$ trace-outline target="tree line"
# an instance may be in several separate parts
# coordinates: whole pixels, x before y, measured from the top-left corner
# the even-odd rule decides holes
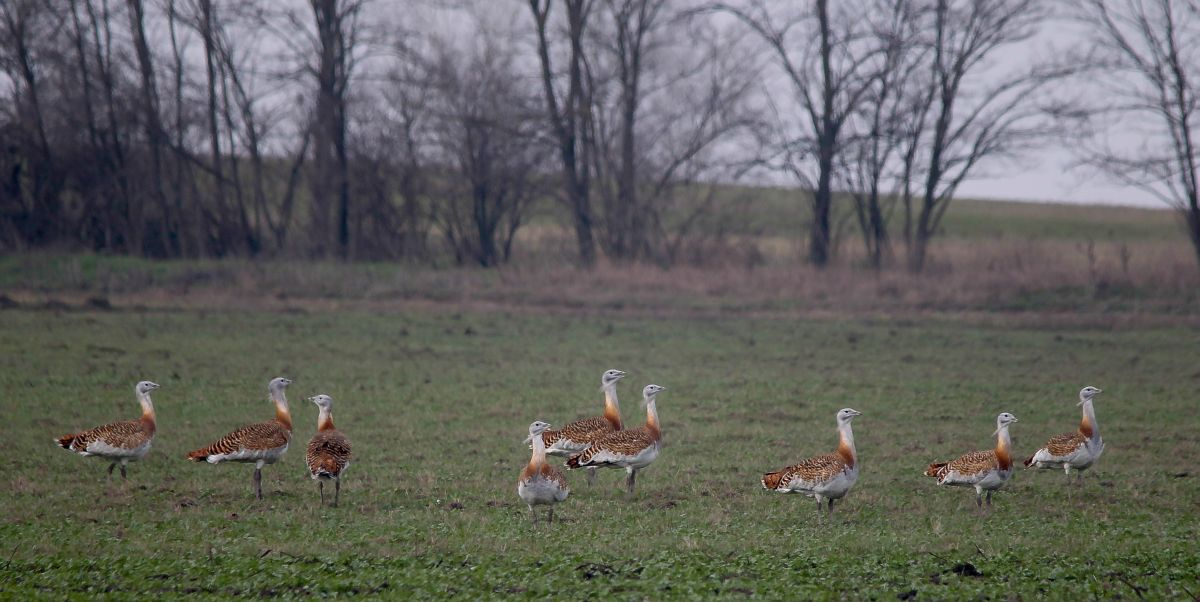
[[[1195,3],[1086,0],[1051,4],[1037,0],[807,0],[802,2],[665,0],[508,0],[504,2],[341,0],[5,0],[0,12],[0,250],[81,249],[155,257],[294,256],[356,260],[407,260],[495,266],[510,259],[517,230],[540,218],[569,230],[577,263],[644,261],[668,265],[697,255],[698,242],[737,218],[737,206],[722,198],[722,185],[767,173],[796,183],[796,209],[809,216],[803,237],[811,264],[827,265],[846,223],[856,230],[871,267],[897,262],[919,272],[959,186],[990,160],[1019,156],[1053,142],[1072,139],[1082,163],[1154,191],[1183,212],[1200,260],[1200,211],[1192,131]],[[1004,60],[1055,28],[1074,28],[1070,52],[1018,61]],[[1138,152],[1109,144],[1112,124],[1135,118],[1153,133]],[[538,216],[542,199],[555,199],[554,210]]]

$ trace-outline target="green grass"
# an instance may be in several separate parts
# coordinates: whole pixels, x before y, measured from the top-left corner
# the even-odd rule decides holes
[[[1175,212],[1160,208],[1145,208],[966,199],[955,199],[945,214],[939,234],[947,239],[984,239],[1102,241],[1187,240],[1187,235]],[[795,237],[807,233],[809,198],[804,191],[784,188],[759,188],[746,186],[721,190],[727,204],[737,198],[742,204],[736,216],[721,224],[739,233],[772,236]],[[903,207],[897,205],[892,214],[891,229],[893,240],[903,240]],[[834,214],[839,215],[853,210],[852,199],[839,195],[835,200]],[[852,219],[846,226],[848,235],[858,234]]]
[[[1200,595],[1196,398],[1200,397],[1199,331],[1192,329],[1069,330],[992,328],[942,321],[648,318],[480,313],[66,312],[0,311],[0,377],[6,421],[1,446],[10,486],[0,489],[0,598],[25,598],[353,594],[560,597],[690,598],[714,595],[777,598],[891,598],[916,591],[918,598],[1162,598]],[[520,442],[533,418],[558,423],[600,411],[599,373],[610,366],[632,373],[620,388],[626,420],[640,422],[636,391],[651,380],[670,388],[658,398],[666,444],[659,461],[641,475],[632,499],[618,490],[624,475],[606,471],[592,490],[574,473],[572,496],[556,510],[562,522],[534,529],[515,493],[515,478],[529,454]],[[1075,393],[1085,383],[1105,389],[1096,406],[1108,448],[1082,489],[1067,499],[1061,473],[1018,472],[988,518],[975,516],[971,491],[938,488],[920,473],[929,461],[988,446],[995,414],[1006,409],[1022,419],[1012,430],[1019,455],[1078,421]],[[846,405],[865,412],[855,423],[863,475],[830,524],[818,525],[811,499],[762,493],[758,474],[834,447],[833,414]],[[282,463],[264,469],[264,502],[253,500],[248,465],[192,465],[182,455],[239,425],[270,417],[265,382],[276,374],[289,376],[297,442]],[[146,461],[131,465],[128,486],[106,484],[103,463],[72,456],[50,443],[55,435],[136,414],[131,385],[141,378],[156,380],[160,432]],[[345,478],[341,509],[322,508],[302,466],[302,447],[315,429],[316,409],[302,399],[322,391],[334,396],[336,422],[352,439],[358,457]]]

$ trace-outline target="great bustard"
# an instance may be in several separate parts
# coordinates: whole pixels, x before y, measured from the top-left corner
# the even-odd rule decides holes
[[[560,429],[544,431],[541,436],[546,448],[546,453],[555,456],[567,457],[582,451],[603,436],[616,431],[620,431],[623,427],[616,388],[618,381],[625,377],[626,373],[619,370],[611,369],[602,373],[601,390],[604,395],[604,415],[581,419],[568,423]],[[589,487],[593,484],[597,469],[593,467],[588,469],[587,480]]]
[[[139,419],[111,423],[88,430],[59,437],[54,441],[63,448],[77,453],[82,456],[93,456],[109,461],[108,474],[111,475],[115,467],[119,465],[122,478],[126,479],[126,466],[128,462],[137,461],[146,455],[151,447],[156,430],[156,416],[150,393],[161,386],[149,381],[140,381],[135,386],[135,395],[142,408],[142,414]]]
[[[187,454],[187,459],[198,462],[206,461],[211,464],[226,462],[255,463],[253,481],[256,497],[262,500],[261,469],[265,464],[272,464],[280,460],[286,452],[292,436],[292,421],[284,390],[292,381],[281,376],[270,381],[268,386],[269,396],[275,407],[275,419],[242,427],[233,431],[216,442]]]
[[[583,451],[570,457],[566,463],[567,468],[600,467],[625,468],[627,472],[627,490],[631,495],[634,490],[637,471],[649,465],[658,457],[661,446],[661,427],[656,408],[656,395],[666,388],[655,384],[649,384],[643,390],[643,400],[647,413],[646,425],[637,428],[613,432],[602,436]]]
[[[1061,467],[1065,473],[1070,485],[1072,470],[1078,474],[1077,483],[1082,483],[1083,472],[1092,466],[1100,456],[1104,448],[1104,444],[1096,418],[1093,402],[1096,395],[1102,392],[1098,387],[1086,386],[1079,393],[1080,402],[1076,405],[1082,406],[1082,418],[1077,432],[1055,435],[1042,448],[1038,450],[1024,462],[1026,467],[1052,469]]]
[[[859,469],[851,423],[862,412],[849,408],[844,408],[835,415],[839,437],[838,450],[834,453],[809,458],[776,472],[764,474],[761,480],[762,486],[766,489],[783,493],[799,493],[816,498],[818,517],[822,515],[822,502],[828,499],[828,513],[832,515],[835,501],[845,496],[858,479]]]
[[[997,428],[993,435],[998,438],[994,450],[969,452],[952,461],[931,463],[925,472],[926,476],[936,477],[938,485],[965,486],[975,487],[977,495],[977,506],[982,512],[983,506],[983,492],[987,491],[987,505],[990,510],[992,503],[992,493],[1003,486],[1011,477],[1013,470],[1009,425],[1019,421],[1012,413],[1002,412],[996,418]]]
[[[340,478],[351,463],[351,446],[347,437],[334,426],[331,409],[333,401],[330,396],[322,394],[309,399],[319,408],[318,423],[318,432],[310,441],[307,448],[306,461],[311,478],[318,481],[322,506],[324,502],[324,493],[323,488],[325,480],[333,480],[335,484],[335,498],[332,506],[338,507],[340,495]]]
[[[538,520],[534,505],[549,505],[548,522],[553,523],[553,505],[563,501],[568,497],[570,491],[566,480],[559,470],[546,462],[547,450],[540,436],[551,426],[547,422],[535,421],[529,427],[533,451],[529,462],[520,473],[517,486],[518,496],[529,508],[533,522],[536,526]]]

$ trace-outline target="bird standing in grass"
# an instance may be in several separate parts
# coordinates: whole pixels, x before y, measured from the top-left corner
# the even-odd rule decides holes
[[[332,479],[335,483],[335,498],[332,507],[338,507],[340,492],[340,477],[349,466],[351,459],[351,447],[348,438],[334,426],[331,410],[333,401],[330,396],[322,394],[309,399],[319,408],[318,431],[310,441],[307,448],[306,461],[311,478],[318,481],[322,505],[324,505],[324,482]]]
[[[987,505],[990,510],[992,503],[992,493],[1003,486],[1012,475],[1011,438],[1008,430],[1009,425],[1019,421],[1012,413],[1004,412],[997,416],[997,430],[993,433],[998,439],[994,450],[970,452],[952,461],[931,463],[925,473],[926,476],[935,477],[938,485],[965,486],[975,487],[977,495],[977,507],[983,512],[983,492],[987,491]]]
[[[1075,482],[1082,483],[1083,472],[1092,466],[1102,453],[1104,447],[1093,405],[1094,398],[1102,390],[1088,385],[1080,391],[1078,405],[1082,407],[1082,419],[1077,432],[1061,434],[1053,437],[1023,463],[1028,468],[1042,468],[1046,469],[1063,468],[1069,486],[1073,470],[1078,476]]]
[[[656,396],[666,388],[655,384],[649,384],[643,390],[643,403],[647,412],[647,418],[644,426],[633,429],[617,431],[602,436],[583,451],[570,457],[565,464],[570,469],[597,467],[625,468],[628,474],[627,481],[627,492],[633,494],[637,471],[646,467],[659,456],[662,432],[656,408]]]
[[[253,482],[257,499],[262,499],[261,478],[261,467],[279,461],[287,451],[292,436],[292,421],[284,389],[293,382],[281,376],[270,381],[268,387],[270,399],[275,406],[276,417],[272,420],[241,427],[212,444],[187,454],[187,460],[199,462],[206,461],[211,464],[226,462],[255,463]]]
[[[839,442],[837,452],[807,459],[779,471],[764,474],[760,482],[765,489],[785,493],[799,493],[816,498],[818,517],[822,516],[823,501],[828,500],[828,514],[832,515],[835,501],[845,496],[857,480],[859,469],[851,423],[861,412],[846,407],[836,414]]]
[[[156,413],[149,393],[160,386],[150,381],[140,381],[135,387],[135,395],[142,408],[142,415],[139,419],[112,423],[77,433],[65,435],[54,440],[63,448],[85,457],[92,456],[110,461],[107,475],[111,476],[115,467],[119,465],[122,479],[126,479],[126,463],[139,460],[146,455],[151,447],[156,430]]]
[[[571,422],[560,429],[544,431],[541,435],[548,455],[567,457],[582,451],[602,436],[623,429],[616,389],[617,382],[626,376],[625,372],[613,369],[603,372],[601,389],[605,397],[604,412],[602,416],[585,418]],[[597,468],[593,467],[588,469],[587,480],[589,487],[593,484]]]
[[[547,422],[535,421],[529,425],[529,433],[533,449],[531,459],[520,474],[517,486],[518,497],[529,507],[534,525],[539,521],[534,506],[539,505],[549,505],[548,516],[548,523],[553,523],[553,504],[564,501],[570,493],[566,479],[560,471],[546,462],[547,451],[541,436],[550,426]]]

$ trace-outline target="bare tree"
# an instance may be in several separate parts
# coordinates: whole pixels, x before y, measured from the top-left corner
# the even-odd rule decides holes
[[[588,267],[595,263],[594,218],[591,200],[591,162],[587,154],[588,138],[591,127],[592,94],[585,78],[585,34],[594,5],[594,0],[560,0],[565,10],[567,55],[567,79],[565,92],[560,91],[552,57],[551,9],[556,4],[554,0],[529,0],[529,8],[534,19],[541,78],[545,99],[545,109],[556,144],[562,168],[564,199],[571,210],[580,263]]]
[[[436,66],[436,77],[433,81],[438,94],[433,132],[440,155],[453,174],[441,184],[442,193],[433,211],[459,264],[470,261],[485,268],[509,260],[516,231],[523,223],[529,206],[538,191],[538,180],[545,174],[538,169],[547,157],[546,145],[537,139],[543,130],[537,95],[527,94],[528,82],[521,79],[515,67],[516,53],[485,28],[481,28],[479,45],[463,53],[443,48]]]
[[[903,193],[895,194],[896,187],[909,191],[918,140],[910,121],[923,121],[923,113],[913,114],[912,109],[925,110],[928,106],[929,86],[924,86],[926,47],[920,43],[919,36],[924,10],[909,0],[877,0],[869,17],[872,21],[872,35],[879,39],[881,52],[879,67],[866,98],[856,117],[858,123],[844,159],[847,164],[842,171],[850,194],[870,267],[879,270],[890,251],[889,221],[898,197],[904,198]]]
[[[1107,142],[1108,127],[1093,127],[1092,144],[1084,148],[1084,160],[1123,183],[1141,187],[1180,211],[1200,263],[1200,168],[1197,164],[1197,112],[1200,101],[1196,82],[1200,72],[1195,50],[1200,44],[1200,4],[1174,0],[1078,0],[1075,15],[1090,31],[1090,61],[1094,68],[1086,72],[1090,83],[1099,85],[1104,93],[1092,95],[1083,103],[1081,115],[1092,118],[1090,123],[1117,123],[1150,131],[1146,144],[1137,145]]]
[[[1008,73],[991,71],[985,59],[1034,35],[1048,15],[1047,5],[1039,0],[936,0],[928,28],[930,55],[929,66],[931,93],[925,97],[930,107],[915,107],[911,114],[923,117],[915,130],[923,132],[921,165],[925,170],[916,217],[909,234],[908,268],[920,272],[926,264],[928,246],[961,183],[974,173],[985,158],[1005,155],[1048,136],[1051,130],[1037,93],[1069,72],[1051,63],[1037,64]]]
[[[365,0],[310,0],[315,27],[316,64],[310,67],[317,84],[313,147],[314,169],[310,179],[313,198],[312,217],[313,238],[329,244],[342,259],[348,258],[350,250],[350,190],[347,142],[347,95],[354,63],[354,55],[361,31],[360,20]],[[330,247],[317,246],[317,255],[325,255]]]
[[[825,266],[831,257],[832,225],[831,217],[836,170],[846,146],[845,126],[867,97],[874,79],[875,59],[879,53],[878,40],[868,34],[861,3],[814,0],[810,9],[784,14],[774,13],[780,6],[795,7],[793,3],[774,3],[767,0],[753,0],[741,3],[716,3],[710,8],[732,14],[768,47],[792,91],[792,99],[800,116],[780,115],[789,127],[779,128],[784,134],[775,141],[772,165],[788,172],[810,192],[812,215],[809,236],[809,261],[817,266]]]

